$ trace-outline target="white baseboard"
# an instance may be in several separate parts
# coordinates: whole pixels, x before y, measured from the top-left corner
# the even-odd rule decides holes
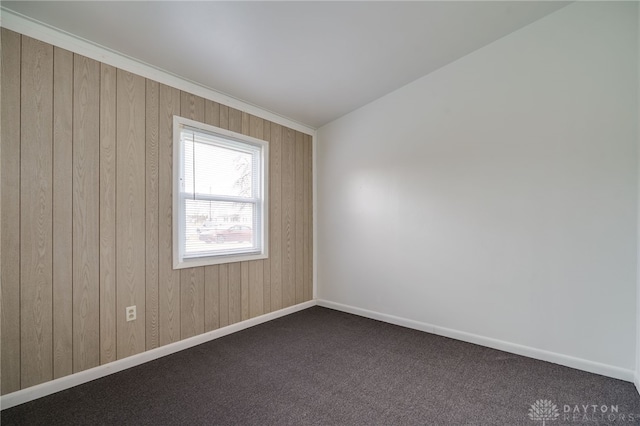
[[[581,370],[634,383],[640,393],[640,387],[638,379],[633,370],[626,369],[557,353],[469,333],[442,327],[409,319],[324,300],[318,300],[317,305],[385,322],[451,338],[500,350]]]
[[[254,326],[316,305],[316,301],[312,300],[253,318],[202,334],[125,358],[44,383],[20,390],[0,397],[0,410],[6,409],[103,377],[192,347]]]
[[[202,334],[103,365],[8,394],[0,397],[0,410],[12,407],[133,367],[245,329],[317,305],[405,327],[439,335],[553,363],[634,383],[636,388],[640,394],[640,377],[634,371],[552,352],[490,338],[391,315],[324,300],[312,300]]]

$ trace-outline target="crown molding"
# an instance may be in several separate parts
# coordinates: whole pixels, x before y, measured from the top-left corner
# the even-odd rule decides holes
[[[273,112],[223,93],[141,61],[49,25],[25,16],[4,7],[0,7],[0,26],[13,31],[104,63],[158,82],[225,105],[301,132],[315,136],[315,128],[288,118]]]

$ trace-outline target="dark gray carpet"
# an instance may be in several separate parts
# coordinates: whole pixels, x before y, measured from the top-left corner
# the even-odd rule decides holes
[[[633,384],[564,367],[323,308],[314,307],[74,388],[3,411],[0,415],[2,425],[376,425],[542,425],[542,419],[534,421],[528,417],[529,409],[537,400],[546,399],[557,405],[559,416],[545,425],[640,424],[640,399]],[[564,405],[595,405],[599,408],[590,407],[565,418]],[[610,407],[602,414],[602,405]],[[610,414],[611,405],[618,411]]]

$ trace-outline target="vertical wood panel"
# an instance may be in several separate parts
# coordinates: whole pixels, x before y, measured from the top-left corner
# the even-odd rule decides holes
[[[303,223],[304,219],[304,167],[304,135],[296,130],[295,135],[294,149],[295,163],[294,181],[295,191],[295,216],[294,220],[295,226],[294,251],[295,255],[295,279],[294,283],[295,287],[295,303],[302,303],[304,300],[304,231]]]
[[[243,317],[243,311],[245,308],[248,313],[248,297],[243,307],[243,288],[248,284],[242,280],[242,268],[241,263],[233,263],[229,265],[229,319],[230,323],[235,323],[240,321]],[[242,133],[242,129],[243,115],[241,111],[230,107],[228,111],[229,130]]]
[[[247,262],[248,266],[249,305],[248,317],[255,317],[264,314],[263,305],[263,287],[262,289],[264,265],[262,261],[250,261],[252,262]]]
[[[260,139],[264,139],[264,135],[263,131],[264,127],[264,120],[261,118],[252,115],[248,115],[249,121],[249,135],[256,138]]]
[[[249,135],[251,131],[250,128],[250,114],[249,114],[245,112],[241,112],[241,133],[244,135]]]
[[[158,292],[159,288],[158,267],[158,234],[159,230],[158,221],[158,208],[159,192],[158,188],[159,142],[159,86],[157,82],[150,80],[146,80],[146,217],[146,242],[145,246],[146,254],[146,299],[145,303],[146,311],[145,315],[146,321],[146,350],[159,347]]]
[[[232,108],[228,108],[228,129],[238,133],[242,133],[242,128],[243,130],[242,124],[243,118],[242,120],[243,113],[239,110]]]
[[[204,331],[210,331],[219,328],[219,265],[214,265],[205,267],[205,287],[204,304],[205,322]]]
[[[181,107],[180,116],[202,122],[204,121],[205,113],[205,102],[204,98],[182,91],[181,94]]]
[[[100,94],[100,221],[100,349],[100,363],[104,364],[116,360],[116,215],[116,68],[101,63]]]
[[[159,153],[159,306],[159,332],[160,346],[180,340],[180,272],[173,269],[172,222],[172,202],[173,184],[172,175],[173,141],[173,114],[180,114],[180,91],[176,89],[160,84]]]
[[[232,324],[240,321],[241,319],[241,263],[228,263],[228,276],[229,274],[228,282],[229,304],[229,323]]]
[[[205,111],[204,122],[207,124],[219,127],[220,123],[220,104],[209,100],[205,100]]]
[[[53,379],[52,328],[52,145],[53,65],[53,50],[51,46],[24,36],[22,42],[21,91],[21,144],[20,217],[21,315],[21,386],[26,387]]]
[[[205,331],[210,331],[220,327],[220,306],[221,302],[220,297],[220,267],[217,265],[205,267],[204,300]],[[204,123],[220,127],[220,104],[209,100],[205,100],[205,104]],[[228,297],[228,293],[225,293],[225,297]]]
[[[313,217],[312,209],[313,199],[313,184],[312,180],[313,176],[312,165],[312,139],[310,135],[305,135],[304,152],[304,174],[303,178],[304,184],[304,211],[303,215],[304,229],[304,245],[303,249],[304,265],[304,301],[313,299]]]
[[[266,313],[271,312],[271,253],[269,253],[270,258],[263,260],[263,312]],[[271,138],[271,122],[264,120],[263,127],[263,137],[265,140],[270,142]],[[269,216],[271,221],[270,185],[270,183],[266,189],[266,193],[268,194],[269,206]],[[270,240],[273,236],[270,234],[271,230],[270,225],[267,231]],[[269,241],[269,250],[272,244]],[[271,151],[271,144],[269,144],[269,148]]]
[[[287,307],[295,304],[295,253],[294,249],[295,237],[295,199],[294,194],[295,188],[294,183],[295,163],[294,153],[295,145],[295,131],[287,128],[283,131],[282,154],[282,227],[281,231],[282,243],[282,295],[283,307]]]
[[[264,313],[264,262],[263,260],[249,262],[248,302],[249,308],[249,317],[253,317],[258,316]],[[248,118],[248,135],[260,139],[264,139],[264,119],[247,114]]]
[[[219,127],[223,128],[224,129],[229,129],[229,107],[224,105],[220,104],[219,109],[220,114],[219,121]]]
[[[229,264],[220,264],[219,267],[219,322],[221,328],[230,324],[229,313]]]
[[[1,249],[2,259],[0,263],[1,309],[0,357],[1,363],[0,388],[3,395],[20,389],[21,356],[20,343],[21,324],[20,319],[20,217],[20,161],[21,157],[20,140],[20,113],[21,35],[1,27],[1,60],[1,84],[1,123],[0,127],[2,144],[0,155],[0,196]]]
[[[241,310],[241,320],[245,320],[249,318],[249,262],[240,262],[241,274],[241,291],[240,289],[241,297],[241,304],[240,302]]]
[[[230,294],[229,271],[229,264],[222,264],[219,268],[219,319],[221,327],[231,324],[230,315]],[[229,107],[220,104],[219,109],[219,127],[225,129],[229,129]]]
[[[282,143],[283,127],[272,122],[271,127],[270,156],[270,180],[269,184],[270,188],[270,261],[271,283],[271,308],[273,312],[282,308],[282,227]]]
[[[53,367],[54,379],[73,373],[73,308],[72,261],[73,247],[72,243],[73,185],[73,148],[72,144],[73,92],[73,53],[59,48],[54,48],[53,149],[53,248],[53,319],[53,348],[54,352]]]
[[[205,280],[204,267],[199,267],[195,268],[181,269],[181,338],[184,339],[204,332],[204,282]]]
[[[204,267],[197,267],[181,271],[181,338],[191,337],[204,331]],[[181,116],[187,118],[201,122],[205,120],[205,102],[203,98],[185,92],[181,92]]]
[[[74,373],[100,364],[99,321],[99,295],[100,291],[99,262],[99,193],[99,157],[100,153],[99,124],[100,68],[99,62],[74,54],[73,157],[73,303],[73,357]]]
[[[250,309],[249,304],[249,262],[241,262],[241,287],[240,291],[241,295],[241,320],[245,320],[249,318],[249,313]],[[245,112],[241,112],[241,133],[248,136],[250,132],[249,114]]]
[[[1,384],[3,394],[224,326],[312,298],[312,158],[311,137],[232,108],[163,85],[2,29],[2,154],[0,158],[0,219],[2,226],[2,284]],[[172,160],[173,148],[172,119],[175,114],[269,141],[269,259],[195,268],[172,270]],[[136,304],[138,320],[125,321],[124,308]]]
[[[117,224],[116,247],[117,293],[117,358],[123,358],[145,350],[145,264],[139,260],[145,259],[146,252],[145,247],[145,98],[146,86],[144,78],[118,69],[117,74],[117,131],[116,168],[117,172],[116,187],[116,212]],[[137,319],[133,321],[126,321],[125,312],[127,306],[137,306]]]
[[[262,293],[263,297],[262,304],[262,312],[267,313],[271,312],[271,304],[270,285],[271,281],[270,274],[270,263],[269,259],[262,260],[262,265],[263,273],[262,271],[263,280]]]

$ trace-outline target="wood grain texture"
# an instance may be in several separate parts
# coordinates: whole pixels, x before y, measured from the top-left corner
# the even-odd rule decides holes
[[[241,285],[242,287],[241,278],[241,263],[228,263],[228,279],[229,311],[229,323],[231,324],[239,322],[242,316],[241,309]]]
[[[313,226],[311,137],[232,108],[141,77],[3,29],[2,48],[0,191],[1,254],[0,392],[4,394],[247,319],[312,298]],[[269,141],[269,259],[178,270],[173,270],[172,235],[173,142],[172,121],[175,114]],[[138,320],[125,322],[124,307],[137,305]]]
[[[104,364],[116,360],[117,355],[116,346],[116,204],[116,68],[101,63],[100,95],[100,241],[100,363]]]
[[[295,278],[294,282],[295,288],[295,303],[301,303],[305,301],[304,296],[304,198],[304,136],[301,132],[295,131],[294,154],[294,159],[295,163],[294,174],[294,194],[295,198],[294,203],[295,219],[294,217],[295,229],[294,247],[295,257]]]
[[[220,105],[216,102],[208,100],[205,100],[205,110],[204,123],[215,126],[219,127],[220,123]]]
[[[242,119],[243,115],[242,111],[238,110],[234,108],[228,108],[228,129],[238,133],[242,133]]]
[[[0,135],[2,142],[0,160],[0,214],[1,234],[0,247],[2,258],[0,264],[1,305],[0,310],[1,319],[0,346],[0,390],[2,395],[20,390],[21,356],[20,336],[21,332],[20,313],[20,204],[20,171],[21,151],[20,147],[21,107],[20,103],[21,93],[20,87],[21,79],[21,35],[1,27],[0,41],[1,83],[0,110],[1,114]]]
[[[263,132],[264,126],[264,121],[262,118],[247,114],[249,121],[249,131],[248,135],[256,138],[264,140],[264,136]]]
[[[72,232],[73,224],[73,147],[72,143],[73,131],[72,127],[73,113],[73,53],[59,48],[54,48],[53,123],[53,248],[53,319],[53,377],[58,378],[73,373],[73,268],[72,262],[73,250]]]
[[[100,153],[100,113],[100,63],[79,55],[74,55],[74,94],[73,117],[73,308],[73,359],[74,373],[97,366],[100,362],[100,343],[99,339],[100,323],[100,282],[99,269],[100,189],[99,185]]]
[[[284,130],[282,145],[282,192],[281,196],[282,210],[282,227],[281,231],[282,245],[282,295],[283,307],[292,306],[295,302],[295,259],[296,255],[295,250],[295,187],[294,183],[295,175],[295,131],[288,128]]]
[[[222,264],[220,267],[220,286],[219,290],[220,294],[220,323],[221,327],[232,323],[230,311],[230,298],[231,294],[230,285],[230,277],[229,264]],[[219,126],[224,129],[229,129],[229,122],[230,108],[225,105],[220,105],[220,121]]]
[[[249,313],[250,309],[249,304],[249,262],[241,262],[241,287],[240,291],[241,295],[241,320],[245,320],[249,318]],[[250,131],[250,115],[245,112],[241,112],[241,133],[244,135],[249,135]]]
[[[205,266],[204,298],[204,312],[205,316],[204,329],[205,332],[219,328],[219,265]]]
[[[263,312],[266,313],[271,312],[271,264],[270,259],[264,259],[263,262],[263,286],[262,290],[263,294]]]
[[[220,114],[219,119],[219,127],[225,129],[229,130],[229,107],[225,105],[220,104],[219,109]]]
[[[245,292],[245,302],[243,305],[243,287],[248,287],[248,283],[242,281],[242,267],[241,263],[246,263],[245,261],[240,263],[233,263],[229,264],[229,322],[232,324],[243,320],[243,310],[248,314],[248,299]],[[242,129],[243,115],[242,111],[230,107],[228,110],[228,125],[229,129],[238,133],[242,133]]]
[[[263,260],[263,309],[265,313],[271,312],[271,257]],[[271,122],[264,120],[263,127],[263,139],[270,142],[271,138]],[[270,201],[270,185],[267,185],[266,191],[268,199]],[[267,228],[267,233],[269,236],[269,242],[272,237],[270,233],[271,229],[270,224]],[[271,221],[271,203],[269,202],[269,216]],[[269,143],[269,147],[271,147],[271,143]],[[271,256],[270,252],[268,256]],[[270,241],[269,246],[270,248]]]
[[[201,122],[205,121],[204,120],[205,114],[205,102],[204,98],[182,91],[181,94],[181,99],[180,116]]]
[[[220,264],[219,267],[219,324],[221,328],[230,324],[229,313],[229,264]]]
[[[270,154],[270,179],[269,183],[270,189],[270,255],[271,299],[271,310],[275,311],[283,308],[282,289],[282,246],[283,242],[282,233],[282,145],[283,127],[272,122],[271,127]]]
[[[199,267],[195,268],[181,269],[181,338],[191,337],[204,331],[204,267]],[[205,118],[205,102],[203,98],[185,92],[181,92],[181,116],[187,118],[200,122],[203,122]]]
[[[220,291],[220,265],[206,266],[205,271],[204,298],[205,328],[205,332],[220,328],[221,317],[220,306],[221,308]],[[209,100],[205,100],[205,104],[204,123],[219,127],[220,125],[220,104]],[[226,297],[229,297],[227,292]]]
[[[146,311],[146,332],[145,336],[146,350],[159,347],[159,316],[158,312],[159,306],[159,272],[158,257],[159,253],[158,244],[159,186],[159,172],[158,168],[159,164],[159,84],[151,80],[146,80],[146,207],[146,240],[145,244],[146,258],[146,299],[145,303]]]
[[[117,327],[117,359],[123,358],[144,351],[146,334],[145,325],[145,264],[139,260],[145,259],[145,101],[146,84],[144,78],[118,69],[117,74],[117,113],[116,168],[117,172],[116,185],[116,218],[117,222],[116,237],[117,305],[116,315]],[[128,306],[137,306],[137,319],[133,321],[126,321],[125,311]]]
[[[196,268],[187,268],[181,270],[181,338],[184,339],[204,332],[204,284],[205,280],[204,267],[198,267]]]
[[[248,266],[248,286],[249,306],[248,317],[252,318],[264,314],[263,299],[263,285],[264,264],[262,260],[255,261],[247,262]]]
[[[21,387],[27,387],[53,379],[52,327],[52,158],[53,46],[22,36],[21,97],[20,215],[20,251],[21,283],[20,287],[21,327]]]
[[[304,265],[304,300],[307,301],[313,299],[313,213],[312,209],[313,201],[313,180],[312,157],[312,139],[310,135],[304,135],[304,163],[303,167],[304,173],[303,179],[304,183],[304,211],[303,215],[304,229],[304,245],[303,249]]]
[[[241,117],[241,131],[240,133],[244,135],[249,135],[250,133],[250,114],[241,111],[242,116]]]
[[[249,319],[249,262],[240,262],[241,276],[240,296],[241,301],[240,305],[241,307],[241,320]]]
[[[172,175],[173,141],[173,115],[180,115],[180,91],[160,83],[159,112],[159,166],[158,170],[159,188],[159,198],[158,202],[159,214],[158,222],[159,228],[159,344],[164,345],[180,340],[180,272],[173,269],[172,222],[172,205],[173,183]]]
[[[263,260],[249,262],[248,299],[248,314],[250,318],[264,314],[264,262]],[[260,139],[264,139],[264,119],[252,115],[246,114],[248,119],[248,135]],[[243,131],[244,129],[244,119],[243,121]]]

